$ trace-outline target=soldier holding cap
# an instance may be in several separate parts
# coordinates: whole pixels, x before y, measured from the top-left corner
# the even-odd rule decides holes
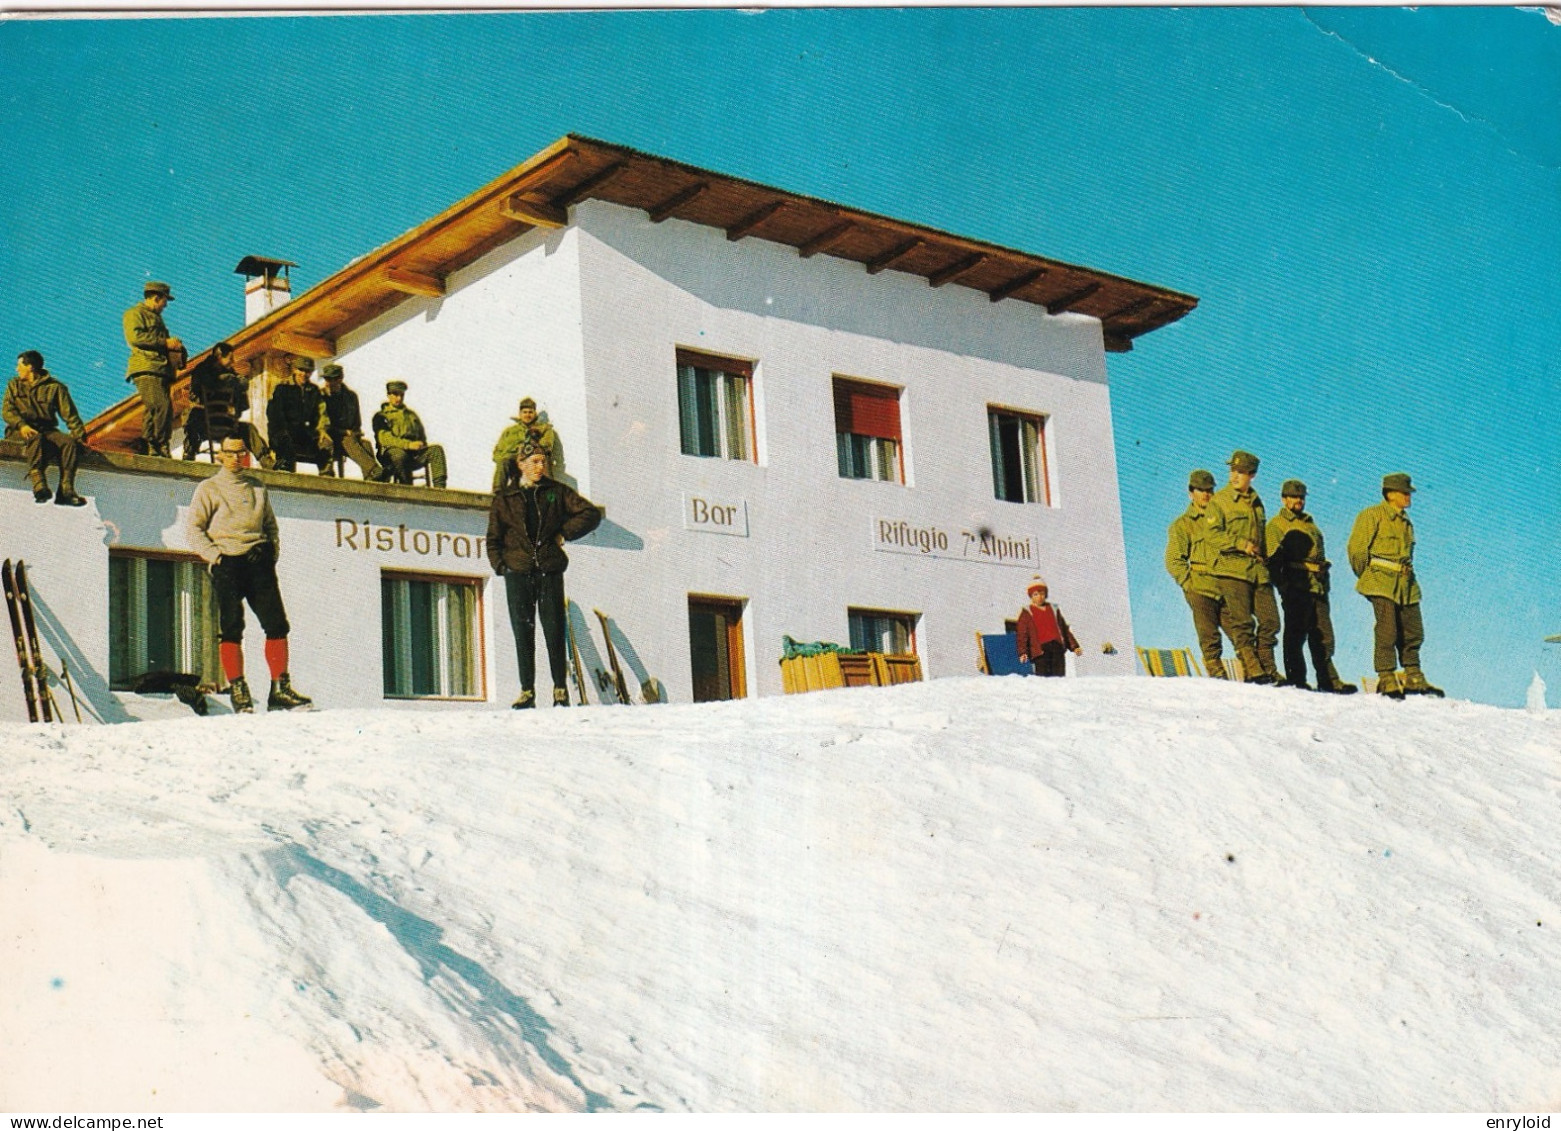
[[[535,400],[528,396],[519,401],[517,416],[512,417],[513,423],[505,428],[494,447],[492,456],[495,466],[493,489],[497,490],[512,478],[514,471],[514,458],[522,444],[529,441],[543,450],[549,461],[549,473],[551,474],[557,440],[556,434],[550,423],[539,418]]]
[[[143,403],[142,437],[139,443],[144,454],[169,457],[172,428],[172,406],[169,391],[185,359],[183,343],[178,338],[170,335],[161,314],[173,297],[168,283],[150,280],[143,286],[143,299],[125,312],[122,319],[124,336],[130,349],[126,380],[134,383]]]
[[[1214,493],[1215,481],[1211,471],[1199,469],[1190,472],[1188,487],[1190,501],[1187,510],[1169,525],[1165,561],[1166,569],[1181,589],[1192,615],[1205,669],[1210,677],[1225,679],[1220,630],[1222,599],[1219,585],[1212,572],[1214,552],[1207,539],[1207,509]]]
[[[1419,654],[1424,635],[1420,606],[1421,591],[1413,571],[1414,529],[1407,514],[1415,489],[1407,473],[1390,473],[1382,479],[1383,502],[1361,511],[1356,520],[1346,548],[1350,566],[1358,579],[1356,589],[1371,602],[1375,618],[1374,667],[1378,674],[1378,693],[1398,700],[1411,693],[1442,697],[1444,691],[1428,683],[1420,667]],[[1396,675],[1401,665],[1405,676],[1401,683]]]
[[[380,458],[392,481],[410,485],[413,470],[427,466],[432,486],[443,489],[447,482],[447,468],[445,454],[441,445],[428,443],[424,427],[417,413],[403,404],[408,385],[404,380],[395,379],[386,384],[387,399],[373,418],[373,428]]]
[[[387,478],[387,474],[368,447],[363,437],[360,402],[357,393],[344,384],[344,372],[341,364],[329,363],[322,368],[321,374],[327,385],[322,398],[325,413],[327,434],[331,445],[331,462],[322,469],[322,474],[335,475],[335,459],[344,457],[352,459],[366,481],[377,482]]]
[[[326,426],[326,411],[321,390],[311,381],[315,363],[309,357],[297,357],[291,362],[288,382],[281,384],[273,391],[267,409],[268,428],[275,457],[275,470],[294,472],[300,462],[314,463],[321,471],[331,464],[331,442]]]
[[[1246,682],[1271,685],[1279,680],[1273,655],[1281,624],[1265,560],[1266,514],[1263,502],[1251,485],[1259,466],[1258,456],[1236,449],[1228,463],[1230,470],[1228,485],[1213,495],[1206,513],[1206,538],[1215,555],[1212,569],[1222,596],[1222,624],[1242,663]]]
[[[1345,694],[1355,693],[1356,687],[1341,680],[1333,664],[1334,637],[1329,604],[1330,576],[1321,532],[1305,508],[1307,489],[1302,480],[1288,479],[1281,486],[1282,510],[1267,523],[1266,542],[1269,569],[1279,591],[1283,614],[1283,653],[1287,685],[1307,689],[1303,643],[1310,652],[1317,690]]]

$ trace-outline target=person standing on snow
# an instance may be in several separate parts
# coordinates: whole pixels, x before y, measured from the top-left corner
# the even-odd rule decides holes
[[[288,667],[289,624],[277,581],[276,563],[279,552],[279,528],[265,487],[244,471],[250,457],[242,437],[233,434],[223,440],[218,453],[220,471],[198,484],[190,506],[187,535],[190,547],[208,562],[219,615],[219,658],[228,683],[234,713],[253,713],[254,703],[245,677],[242,641],[245,624],[244,603],[254,611],[266,636],[265,654],[272,679],[267,710],[288,710],[310,705],[312,700],[292,688]]]
[[[1211,571],[1217,581],[1222,599],[1222,624],[1238,655],[1247,683],[1270,685],[1279,681],[1274,656],[1280,625],[1279,612],[1266,563],[1265,546],[1267,521],[1263,501],[1251,485],[1261,461],[1254,454],[1237,449],[1228,462],[1230,472],[1228,485],[1213,495],[1205,515],[1206,537],[1215,554]]]
[[[1226,679],[1220,630],[1222,600],[1220,588],[1212,573],[1214,553],[1207,540],[1206,513],[1216,485],[1213,474],[1205,469],[1196,469],[1189,474],[1188,492],[1190,501],[1187,510],[1172,522],[1168,530],[1165,563],[1167,570],[1181,589],[1192,615],[1205,669],[1210,678]]]
[[[535,623],[540,612],[553,686],[553,706],[568,706],[563,575],[569,562],[562,543],[584,537],[599,525],[603,512],[572,489],[545,476],[549,458],[543,449],[528,441],[515,454],[519,483],[500,488],[493,496],[486,539],[487,554],[494,571],[505,580],[508,609],[515,638],[521,691],[512,708],[535,708]]]
[[[1027,590],[1031,602],[1018,614],[1017,651],[1021,663],[1031,662],[1035,676],[1061,677],[1066,675],[1065,651],[1072,651],[1076,656],[1082,654],[1082,649],[1074,637],[1059,609],[1047,601],[1048,587],[1041,578],[1035,576]]]
[[[1349,563],[1358,580],[1356,588],[1372,605],[1375,620],[1374,643],[1374,667],[1378,674],[1377,693],[1401,700],[1407,694],[1443,696],[1443,690],[1428,683],[1420,667],[1419,653],[1425,637],[1420,607],[1421,591],[1413,570],[1414,528],[1407,514],[1415,489],[1407,473],[1391,473],[1382,478],[1382,502],[1359,512],[1346,547]],[[1401,663],[1405,675],[1401,684],[1396,672]]]
[[[1304,652],[1309,649],[1317,690],[1342,694],[1356,693],[1356,687],[1341,680],[1333,663],[1334,637],[1329,604],[1330,580],[1322,533],[1305,508],[1307,493],[1305,482],[1289,478],[1281,487],[1281,510],[1267,523],[1266,544],[1269,568],[1278,589],[1283,610],[1283,652],[1287,686],[1308,690]]]

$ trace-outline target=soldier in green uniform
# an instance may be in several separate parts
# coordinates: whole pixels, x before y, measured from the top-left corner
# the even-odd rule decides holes
[[[1329,601],[1330,578],[1322,534],[1305,507],[1308,488],[1301,480],[1289,479],[1281,487],[1282,510],[1267,523],[1266,546],[1269,570],[1277,587],[1283,611],[1283,651],[1286,681],[1290,686],[1307,689],[1304,651],[1309,650],[1318,691],[1348,694],[1358,691],[1356,687],[1341,680],[1332,661],[1334,638]]]
[[[330,363],[320,370],[327,386],[323,397],[328,436],[332,445],[332,462],[322,469],[322,474],[334,475],[334,460],[342,457],[351,458],[359,468],[365,481],[380,482],[388,476],[365,442],[362,431],[361,410],[358,394],[344,384],[344,370],[339,364]]]
[[[49,456],[56,456],[60,467],[60,485],[53,497],[56,505],[81,506],[86,502],[74,489],[79,448],[86,444],[86,431],[67,387],[45,369],[43,356],[35,349],[18,354],[15,377],[8,385],[0,404],[0,416],[3,420],[5,437],[21,439],[28,464],[28,474],[36,503],[47,503],[50,498],[46,469]],[[57,418],[62,418],[69,432],[61,432]]]
[[[550,423],[539,419],[536,402],[529,395],[519,402],[517,415],[512,419],[513,423],[504,429],[493,450],[492,456],[495,466],[493,489],[497,490],[508,482],[513,481],[515,456],[522,445],[528,441],[538,447],[547,455],[549,462],[548,474],[552,474],[557,436]]]
[[[1229,461],[1229,484],[1212,497],[1206,515],[1206,538],[1215,555],[1212,569],[1223,600],[1221,613],[1222,625],[1241,661],[1246,683],[1273,684],[1280,680],[1273,656],[1279,633],[1279,614],[1265,560],[1266,514],[1262,500],[1251,485],[1259,466],[1259,458],[1249,452],[1236,450]]]
[[[404,397],[409,385],[399,378],[386,383],[387,399],[372,419],[379,457],[394,482],[410,484],[412,471],[425,466],[429,469],[431,485],[443,489],[447,482],[447,468],[445,454],[441,444],[428,444],[424,427],[417,413],[404,405]]]
[[[1407,694],[1443,696],[1442,690],[1428,683],[1420,667],[1419,652],[1425,638],[1420,607],[1421,591],[1413,571],[1414,528],[1407,514],[1415,491],[1408,473],[1394,473],[1384,476],[1382,483],[1383,502],[1363,510],[1356,518],[1347,546],[1348,561],[1358,579],[1356,589],[1371,602],[1375,619],[1374,666],[1378,674],[1378,693],[1400,700]],[[1402,683],[1397,676],[1399,665],[1404,670]]]
[[[272,393],[267,409],[268,429],[278,471],[296,472],[299,462],[310,462],[322,471],[331,464],[331,443],[327,428],[326,411],[321,390],[311,381],[315,363],[308,357],[296,357],[290,365],[290,380],[278,386]]]
[[[1211,571],[1214,554],[1207,541],[1206,512],[1214,492],[1215,481],[1211,471],[1200,469],[1190,472],[1188,487],[1190,502],[1187,510],[1170,524],[1165,557],[1166,569],[1181,589],[1191,611],[1205,669],[1211,678],[1227,679],[1223,663],[1220,625],[1222,601],[1219,586]]]
[[[150,280],[144,286],[142,300],[123,314],[123,333],[130,350],[126,379],[134,383],[143,403],[143,428],[140,446],[145,454],[169,457],[172,428],[172,406],[169,391],[184,359],[183,342],[169,334],[161,313],[173,298],[169,284]]]

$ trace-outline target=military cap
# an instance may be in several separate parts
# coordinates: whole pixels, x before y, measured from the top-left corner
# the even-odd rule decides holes
[[[520,400],[517,410],[523,410],[527,408],[535,409],[537,406],[535,400],[529,396]]]
[[[341,379],[345,376],[341,365],[335,363],[331,363],[324,366],[321,370],[321,377],[326,380]]]
[[[1407,493],[1413,493],[1417,490],[1412,484],[1410,474],[1400,472],[1387,474],[1383,477],[1382,486],[1382,491],[1399,491]]]
[[[404,380],[396,379],[387,382],[386,387],[387,394],[405,394],[408,388],[408,384]]]
[[[1297,497],[1304,498],[1308,495],[1305,483],[1297,479],[1288,479],[1281,485],[1281,497]]]
[[[1232,455],[1227,465],[1234,470],[1249,473],[1256,473],[1259,467],[1260,459],[1251,453],[1237,449]]]
[[[1189,474],[1189,489],[1207,490],[1212,491],[1215,487],[1215,480],[1213,474],[1205,469],[1196,469]]]
[[[143,291],[143,296],[155,294],[163,296],[171,301],[175,298],[171,293],[171,289],[169,283],[158,281],[149,281],[144,284]]]
[[[314,361],[308,357],[300,356],[293,359],[290,366],[290,370],[312,373],[315,367]]]
[[[1049,592],[1047,584],[1039,575],[1033,577],[1026,590],[1027,595],[1036,591]]]

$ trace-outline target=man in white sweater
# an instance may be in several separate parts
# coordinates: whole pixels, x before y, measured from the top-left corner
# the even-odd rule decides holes
[[[219,450],[220,471],[197,485],[189,511],[188,542],[209,564],[219,612],[219,656],[235,713],[252,713],[254,703],[245,678],[242,645],[246,600],[259,620],[266,637],[265,654],[271,676],[268,710],[286,710],[309,706],[313,701],[292,689],[288,667],[288,623],[276,575],[279,540],[278,525],[265,487],[244,472],[249,456],[243,437],[235,435],[224,440]]]

